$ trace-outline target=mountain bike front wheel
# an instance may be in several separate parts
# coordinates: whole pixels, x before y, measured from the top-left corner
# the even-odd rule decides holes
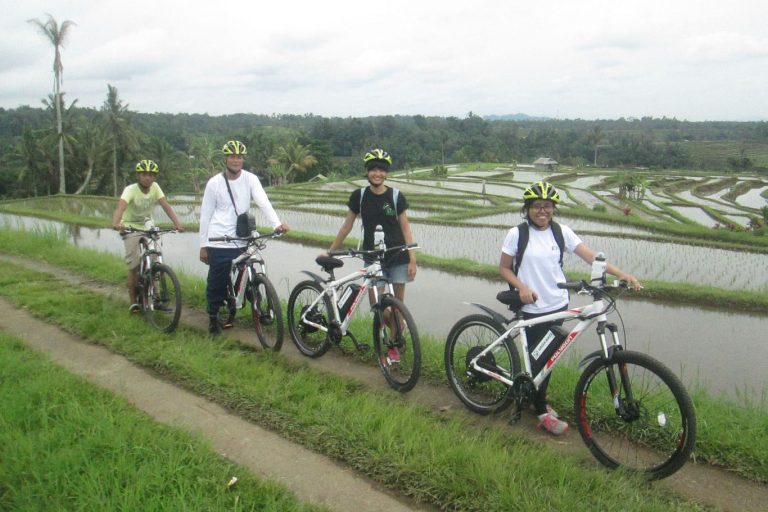
[[[329,334],[327,330],[332,318],[330,301],[326,296],[315,303],[316,299],[324,293],[322,286],[313,281],[307,280],[296,285],[290,294],[287,308],[288,326],[293,342],[301,353],[312,358],[320,357],[327,352],[331,345]],[[317,327],[317,325],[324,327],[325,331]]]
[[[281,303],[273,286],[265,274],[255,274],[249,285],[248,295],[251,302],[252,322],[258,338],[263,348],[277,352],[282,348],[284,332]]]
[[[417,328],[411,314],[402,302],[395,297],[385,296],[375,309],[373,320],[373,334],[374,346],[379,367],[390,386],[396,390],[402,392],[410,391],[416,384],[420,376],[421,364],[421,351]]]
[[[174,331],[177,327],[180,319],[182,305],[180,284],[177,277],[172,269],[163,263],[154,263],[151,268],[148,281],[144,282],[142,299],[141,304],[145,319],[151,325],[160,331],[169,333]]]
[[[685,464],[694,448],[696,433],[696,418],[691,399],[680,380],[660,362],[645,354],[631,351],[616,351],[610,360],[599,359],[592,362],[580,377],[576,387],[574,412],[581,437],[597,459],[609,468],[621,468],[646,475],[651,479],[662,479],[672,474]]]
[[[472,360],[501,336],[507,330],[489,316],[476,314],[462,318],[452,328],[447,339],[444,356],[445,370],[450,386],[462,402],[471,410],[480,414],[488,414],[501,411],[510,405],[513,397],[512,388],[470,366]],[[478,365],[482,368],[511,380],[520,372],[520,362],[517,350],[513,343],[506,340],[479,359]]]

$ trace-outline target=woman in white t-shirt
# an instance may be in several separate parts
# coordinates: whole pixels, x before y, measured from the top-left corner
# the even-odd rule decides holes
[[[518,290],[523,304],[522,311],[524,319],[528,319],[564,310],[568,307],[569,299],[568,291],[557,288],[557,283],[566,281],[561,265],[562,251],[576,254],[590,265],[597,255],[566,225],[557,225],[553,228],[553,214],[561,196],[549,182],[538,181],[526,189],[523,195],[524,203],[522,211],[528,233],[528,239],[521,261],[516,263],[521,228],[517,226],[509,230],[502,247],[499,269],[501,275],[510,285]],[[546,392],[549,381],[549,376],[539,388],[533,405],[539,421],[539,426],[556,435],[562,434],[568,426],[546,402]],[[533,351],[552,324],[563,324],[559,321],[535,326],[526,329],[529,351]],[[640,284],[634,276],[625,273],[609,263],[605,271],[625,281],[633,288],[640,288]],[[535,375],[546,361],[544,356],[540,361],[532,360],[532,370]]]

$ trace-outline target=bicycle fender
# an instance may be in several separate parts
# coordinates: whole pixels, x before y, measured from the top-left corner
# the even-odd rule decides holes
[[[507,324],[508,320],[502,315],[490,308],[482,304],[476,303],[466,303],[476,307],[487,313],[490,317],[501,325]]]
[[[309,276],[316,282],[323,285],[325,284],[325,280],[320,276],[312,272],[304,270],[305,271],[300,271],[303,273]]]
[[[605,359],[602,350],[598,350],[589,354],[582,358],[580,362],[578,363],[577,368],[585,367],[595,360],[600,359]],[[608,360],[610,360],[613,358],[613,354],[617,346],[609,346],[608,351],[609,355]]]

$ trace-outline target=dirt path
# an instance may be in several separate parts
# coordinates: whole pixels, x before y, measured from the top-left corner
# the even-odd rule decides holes
[[[156,378],[106,350],[83,343],[60,330],[34,318],[0,299],[0,328],[24,339],[36,349],[49,353],[59,363],[74,373],[84,375],[100,385],[125,396],[138,407],[145,410],[159,421],[184,427],[207,437],[216,450],[236,462],[249,467],[256,473],[280,480],[287,485],[302,499],[326,504],[335,510],[428,510],[390,492],[328,459],[300,447],[228,413],[216,405]],[[748,481],[713,467],[690,463],[670,478],[651,484],[677,493],[701,504],[726,511],[741,512],[763,511],[768,503],[768,487]],[[377,369],[356,362],[333,351],[318,359],[310,360],[303,357],[287,339],[281,351],[286,357],[308,363],[318,369],[358,380],[372,389],[386,393],[390,391]],[[422,383],[404,397],[447,414],[465,414],[479,424],[490,422],[507,423],[505,417],[481,417],[467,412],[448,387],[433,386]],[[509,428],[523,429],[539,442],[578,455],[596,465],[573,428],[563,436],[555,438],[537,430],[532,415],[525,415],[521,422]],[[59,278],[99,293],[124,299],[122,289],[36,262],[34,268],[54,274]],[[207,328],[207,315],[185,308],[181,319],[185,324],[202,329]],[[254,344],[254,336],[246,330],[234,329],[226,333],[243,343]],[[24,260],[0,254],[0,259],[24,265]],[[97,363],[95,357],[105,358]]]
[[[330,460],[231,414],[216,404],[160,379],[104,348],[85,343],[57,328],[34,318],[28,313],[15,307],[0,297],[0,329],[23,339],[31,348],[47,354],[54,362],[100,386],[124,397],[137,408],[144,411],[159,422],[182,428],[207,439],[216,451],[236,463],[245,466],[258,475],[279,481],[288,487],[302,500],[326,505],[335,511],[398,511],[431,510],[413,504],[410,500],[399,497],[366,478],[362,477]],[[231,475],[220,475],[222,482],[227,482]]]

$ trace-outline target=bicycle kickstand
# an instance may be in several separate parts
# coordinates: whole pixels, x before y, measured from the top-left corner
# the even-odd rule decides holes
[[[349,336],[356,348],[359,352],[366,352],[370,350],[370,346],[366,344],[362,343],[359,342],[356,338],[351,332],[347,332],[347,336]]]

